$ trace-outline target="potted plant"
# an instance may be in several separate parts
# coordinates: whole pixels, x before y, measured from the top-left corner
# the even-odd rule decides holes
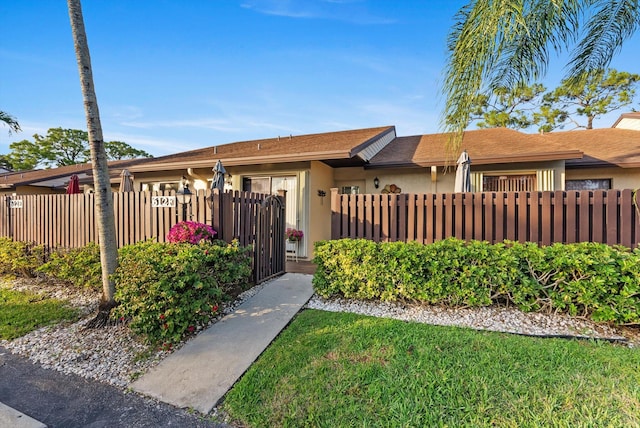
[[[286,237],[289,241],[295,242],[296,241],[300,241],[304,235],[302,230],[298,230],[294,228],[287,228],[285,233]]]

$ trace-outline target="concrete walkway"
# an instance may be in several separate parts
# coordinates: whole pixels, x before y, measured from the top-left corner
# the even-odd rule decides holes
[[[179,407],[195,409],[204,414],[209,413],[223,396],[267,347],[312,296],[311,275],[288,273],[283,276],[269,282],[256,294],[246,301],[233,312],[200,334],[132,384],[133,390]]]
[[[14,409],[0,402],[0,427],[23,428],[46,428],[46,425]]]

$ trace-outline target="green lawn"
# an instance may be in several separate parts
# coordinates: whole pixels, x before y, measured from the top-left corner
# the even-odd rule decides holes
[[[59,300],[47,298],[33,293],[20,292],[3,288],[0,288],[0,339],[10,340],[24,335],[40,327],[62,321],[78,319],[78,311],[70,307],[64,302]]]
[[[457,328],[441,327],[348,314],[306,310],[295,319],[226,396],[223,408],[239,425],[256,427],[291,426],[421,427],[425,426],[576,427],[623,427],[640,426],[640,350],[604,343],[555,339],[539,339]]]

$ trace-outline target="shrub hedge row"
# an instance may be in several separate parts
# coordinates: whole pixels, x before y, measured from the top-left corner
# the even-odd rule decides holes
[[[119,255],[119,265],[114,276],[118,306],[112,310],[112,316],[129,320],[131,329],[153,343],[163,342],[169,344],[178,342],[185,336],[204,326],[218,314],[219,307],[231,287],[246,286],[251,272],[247,249],[219,241],[215,243],[202,242],[198,244],[142,242],[122,248]]]
[[[90,243],[84,247],[73,249],[58,249],[52,252],[46,262],[41,266],[36,269],[38,273],[41,273],[48,277],[61,281],[70,283],[76,286],[90,288],[97,290],[101,290],[102,286],[100,252],[98,244],[94,243]]]
[[[506,242],[498,244],[476,241],[467,242],[451,238],[427,245],[412,242],[378,243],[367,240],[348,239],[316,242],[314,261],[318,266],[313,282],[316,292],[324,297],[341,296],[348,298],[389,301],[401,300],[458,307],[463,306],[514,305],[524,311],[556,312],[589,317],[598,322],[608,321],[618,324],[635,324],[640,322],[640,249],[632,250],[595,243],[559,244],[543,247],[530,243]]]
[[[118,305],[111,313],[112,317],[129,321],[131,329],[149,342],[169,345],[176,342],[205,325],[218,314],[221,304],[233,288],[247,288],[251,272],[248,249],[222,241],[192,243],[160,243],[148,241],[124,247],[119,250],[119,265],[113,277],[116,287],[115,299]],[[72,250],[58,250],[46,255],[43,246],[35,246],[0,237],[0,274],[12,274],[18,276],[32,276],[39,274],[55,280],[62,281],[81,287],[89,287],[99,291],[102,287],[99,247],[95,244]]]
[[[18,241],[14,241],[10,238],[4,237],[0,237],[0,274],[7,275],[13,275],[23,277],[32,277],[36,275],[38,267],[42,265],[47,257],[45,247],[41,245],[37,246],[32,244]]]

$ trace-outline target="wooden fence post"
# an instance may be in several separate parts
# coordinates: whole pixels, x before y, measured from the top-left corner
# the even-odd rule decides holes
[[[342,219],[341,220],[340,200],[340,196],[338,193],[338,188],[330,188],[331,196],[331,239],[340,239],[340,227]]]

